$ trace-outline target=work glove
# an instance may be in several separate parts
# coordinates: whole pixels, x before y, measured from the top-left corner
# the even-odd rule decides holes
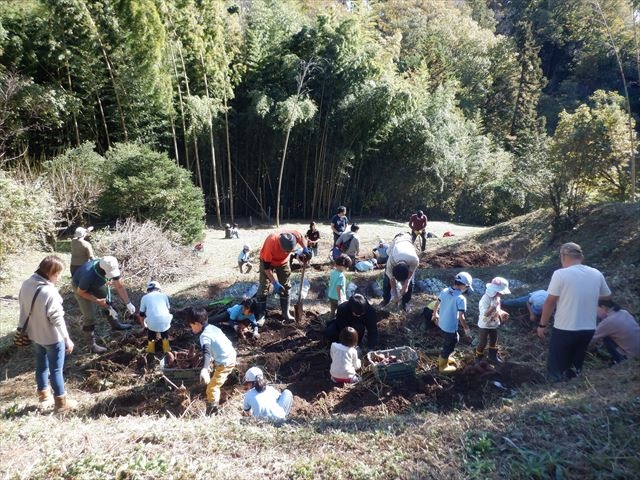
[[[257,326],[256,328],[255,326],[252,332],[252,338],[256,340],[260,337]]]
[[[302,251],[302,255],[303,255],[307,258],[311,258],[312,254],[312,252],[310,248],[308,247],[304,247]]]
[[[117,312],[114,308],[113,306],[109,305],[109,314],[115,321],[119,320],[119,316]]]
[[[130,302],[126,305],[127,311],[128,309],[129,314],[133,315],[136,311],[136,309],[134,305]]]
[[[202,382],[203,383],[208,385],[208,384],[210,381],[210,376],[209,369],[207,368],[202,368],[200,372],[200,378]]]
[[[284,291],[284,287],[283,286],[280,282],[276,281],[273,284],[274,292],[279,294]]]

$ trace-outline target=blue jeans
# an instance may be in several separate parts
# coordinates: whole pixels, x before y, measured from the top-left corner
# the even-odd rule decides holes
[[[455,349],[455,347],[459,340],[459,335],[456,331],[455,333],[445,332],[441,330],[442,337],[443,339],[443,343],[442,348],[440,353],[440,357],[444,358],[448,358]]]
[[[520,297],[505,299],[501,300],[501,305],[507,307],[515,307],[526,308],[526,305],[530,298],[530,294]]]
[[[288,415],[291,409],[293,401],[293,396],[291,390],[286,389],[281,392],[281,394],[276,402],[282,407],[286,415]]]
[[[61,396],[65,394],[63,370],[65,355],[65,342],[61,341],[54,344],[44,346],[34,342],[33,346],[36,362],[36,369],[35,373],[38,391],[48,389],[49,383],[49,376],[55,396]]]

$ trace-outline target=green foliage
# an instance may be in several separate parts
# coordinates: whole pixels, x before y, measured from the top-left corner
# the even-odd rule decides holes
[[[132,216],[139,221],[147,219],[155,221],[164,228],[178,233],[186,244],[201,236],[204,226],[204,203],[202,192],[193,185],[188,171],[176,165],[166,154],[153,151],[149,147],[132,144],[118,144],[107,153],[107,168],[105,173],[108,185],[100,199],[100,204],[103,214],[110,216],[124,218]]]
[[[0,170],[0,219],[0,267],[5,260],[7,255],[44,241],[54,233],[54,203],[49,193],[42,185],[25,183],[16,180],[5,172]]]

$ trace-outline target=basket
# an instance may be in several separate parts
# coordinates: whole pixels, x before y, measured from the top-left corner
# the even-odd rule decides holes
[[[368,353],[366,357],[371,365],[375,377],[382,382],[393,380],[401,380],[414,377],[418,358],[416,351],[412,348],[407,346],[404,346],[386,350],[380,350]],[[374,354],[387,356],[392,355],[396,357],[397,361],[393,363],[380,363],[373,360]]]
[[[178,384],[183,383],[188,384],[198,383],[200,376],[201,367],[195,368],[171,368],[165,367],[165,360],[163,357],[159,363],[160,369],[164,376],[174,383]]]

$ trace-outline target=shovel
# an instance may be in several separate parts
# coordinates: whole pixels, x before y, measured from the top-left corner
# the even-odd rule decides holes
[[[308,261],[309,260],[305,260],[302,264],[302,269],[301,273],[300,284],[298,294],[298,299],[296,304],[294,307],[294,315],[296,324],[299,325],[302,321],[304,317],[303,304],[303,297],[302,292],[304,285],[304,277]]]

